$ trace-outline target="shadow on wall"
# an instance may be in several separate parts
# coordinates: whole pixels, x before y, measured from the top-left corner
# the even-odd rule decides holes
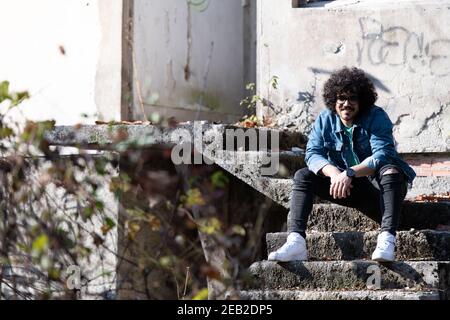
[[[371,74],[366,72],[366,73],[369,78],[374,84],[374,86],[378,89],[387,93],[391,93],[391,90],[387,87],[376,77]],[[332,71],[312,67],[308,69],[315,74],[320,74],[331,75]],[[299,101],[302,101],[300,99],[299,97]],[[300,94],[302,93],[301,91]]]

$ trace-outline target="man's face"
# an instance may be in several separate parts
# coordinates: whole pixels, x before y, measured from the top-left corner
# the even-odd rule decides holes
[[[357,115],[359,111],[359,104],[358,97],[356,94],[349,92],[344,92],[337,95],[337,99],[335,108],[337,113],[342,120],[346,122],[353,122]]]

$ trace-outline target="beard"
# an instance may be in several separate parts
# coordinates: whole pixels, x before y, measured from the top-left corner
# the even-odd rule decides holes
[[[340,116],[345,119],[349,119],[354,117],[355,115],[355,109],[353,108],[348,107],[343,110],[340,111]]]

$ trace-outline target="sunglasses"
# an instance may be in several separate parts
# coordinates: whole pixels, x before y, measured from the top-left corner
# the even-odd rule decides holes
[[[337,103],[340,104],[344,104],[346,100],[347,101],[351,104],[357,103],[359,100],[357,95],[349,95],[351,96],[345,95],[338,95],[337,98]]]

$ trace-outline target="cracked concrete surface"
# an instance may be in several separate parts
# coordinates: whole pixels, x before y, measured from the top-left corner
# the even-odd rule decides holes
[[[394,290],[387,290],[373,291],[369,290],[353,291],[312,291],[290,290],[252,290],[240,292],[240,299],[249,300],[440,300],[440,295],[438,290],[432,291]]]
[[[254,282],[248,286],[252,289],[282,289],[319,290],[334,290],[345,289],[362,290],[367,289],[367,281],[370,275],[367,270],[372,266],[379,268],[381,278],[380,289],[395,289],[414,288],[419,290],[428,289],[438,289],[446,284],[440,283],[440,277],[447,274],[450,269],[450,262],[421,261],[417,262],[395,262],[382,265],[372,261],[354,260],[356,261],[309,261],[305,262],[295,261],[287,263],[280,263],[267,261],[257,262],[250,267],[250,271],[254,277]]]

